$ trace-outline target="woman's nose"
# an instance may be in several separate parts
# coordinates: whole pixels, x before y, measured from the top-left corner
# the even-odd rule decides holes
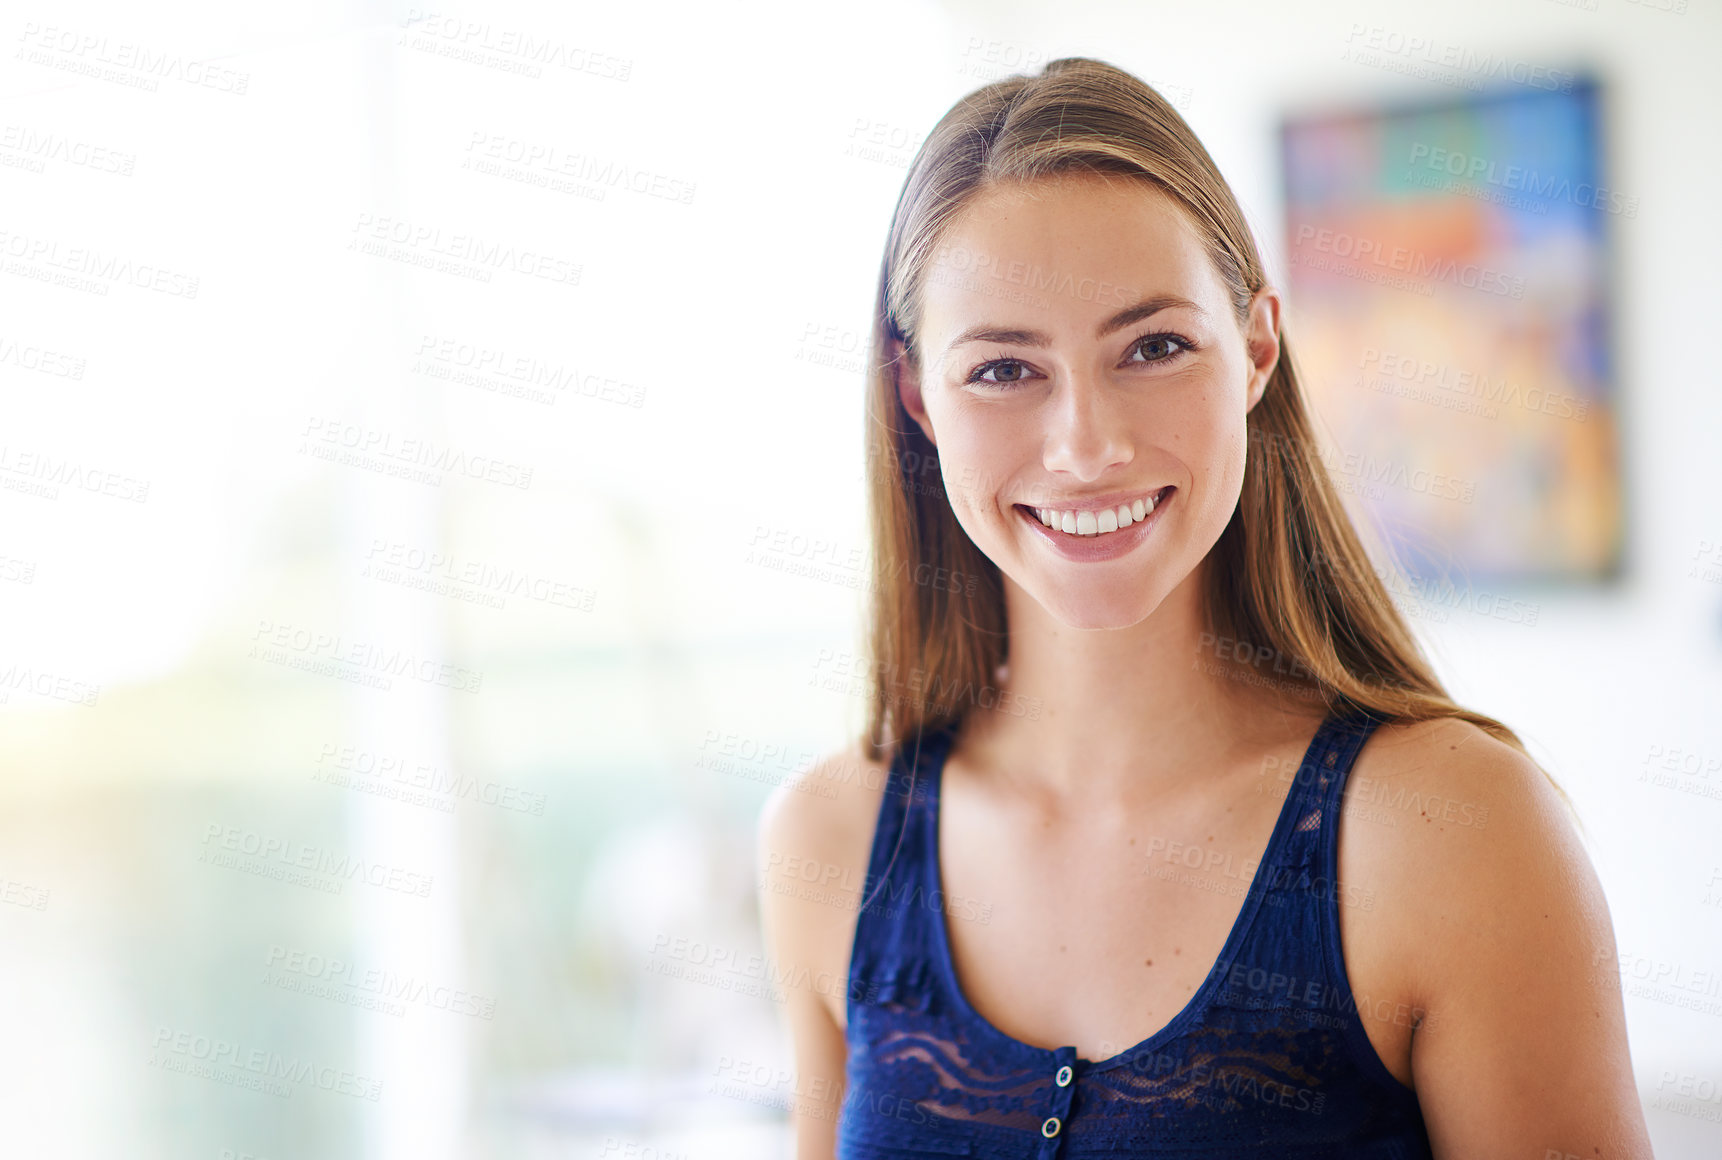
[[[1044,465],[1048,470],[1068,473],[1085,482],[1100,478],[1108,470],[1129,463],[1133,453],[1127,425],[1108,386],[1091,375],[1084,374],[1064,377],[1048,395],[1045,419]]]

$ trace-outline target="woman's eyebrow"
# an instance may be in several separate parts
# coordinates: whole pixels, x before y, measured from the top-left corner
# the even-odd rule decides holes
[[[1101,338],[1168,308],[1185,308],[1205,317],[1205,311],[1191,300],[1175,295],[1165,294],[1145,298],[1109,317],[1097,328],[1096,339]],[[1050,335],[1043,331],[1001,326],[997,324],[984,323],[963,330],[947,346],[947,351],[973,341],[992,342],[1043,348],[1051,345]]]

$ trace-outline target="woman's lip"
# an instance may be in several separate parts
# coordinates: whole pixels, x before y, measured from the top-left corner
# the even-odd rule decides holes
[[[1158,524],[1162,511],[1176,499],[1176,487],[1161,488],[1161,498],[1143,520],[1133,522],[1129,527],[1112,532],[1083,536],[1056,531],[1042,523],[1027,505],[1016,505],[1020,517],[1049,544],[1052,549],[1067,559],[1083,562],[1110,560],[1128,553],[1145,540]]]
[[[1018,504],[1029,509],[1098,512],[1102,510],[1130,504],[1149,495],[1162,495],[1173,489],[1173,485],[1166,485],[1158,489],[1122,491],[1103,496],[1094,496],[1068,501],[1055,501]]]
[[[1108,502],[1100,503],[1092,499],[1070,504],[1049,503],[1045,504],[1020,504],[1014,505],[1032,514],[1038,510],[1085,512],[1096,514],[1105,510],[1114,510],[1121,506],[1127,506],[1146,495],[1157,496],[1156,508],[1169,497],[1175,489],[1174,485],[1167,485],[1162,488],[1146,492],[1119,493]]]

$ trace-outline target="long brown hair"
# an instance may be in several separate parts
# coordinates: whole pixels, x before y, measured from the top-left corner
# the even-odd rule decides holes
[[[910,168],[893,217],[878,282],[867,393],[866,457],[873,568],[868,625],[870,696],[864,742],[871,757],[888,761],[900,741],[957,721],[970,706],[1023,714],[996,685],[995,674],[1008,656],[1008,637],[1001,572],[962,531],[941,481],[937,450],[907,413],[898,394],[892,343],[916,361],[922,287],[946,226],[977,192],[996,182],[1022,182],[1069,173],[1105,173],[1145,181],[1171,197],[1194,224],[1228,290],[1241,325],[1266,276],[1255,242],[1231,190],[1197,137],[1169,103],[1139,78],[1099,60],[1072,57],[1050,61],[1040,75],[1003,78],[962,98],[931,131]],[[1239,505],[1208,557],[1205,604],[1213,639],[1231,641],[1231,657],[1294,672],[1330,712],[1365,711],[1387,722],[1457,717],[1524,752],[1520,739],[1498,720],[1458,706],[1448,695],[1377,575],[1319,457],[1296,370],[1282,329],[1281,356],[1261,399],[1247,415],[1248,451]]]

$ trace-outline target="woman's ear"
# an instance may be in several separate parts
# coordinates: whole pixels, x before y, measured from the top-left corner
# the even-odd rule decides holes
[[[1244,336],[1250,371],[1247,394],[1246,412],[1253,409],[1265,392],[1266,386],[1278,364],[1281,351],[1279,337],[1281,298],[1275,289],[1265,286],[1256,292],[1251,301]]]
[[[919,425],[929,442],[936,446],[936,438],[926,409],[922,392],[922,377],[917,357],[898,339],[891,339],[888,348],[890,364],[894,374],[899,398],[906,411]]]

